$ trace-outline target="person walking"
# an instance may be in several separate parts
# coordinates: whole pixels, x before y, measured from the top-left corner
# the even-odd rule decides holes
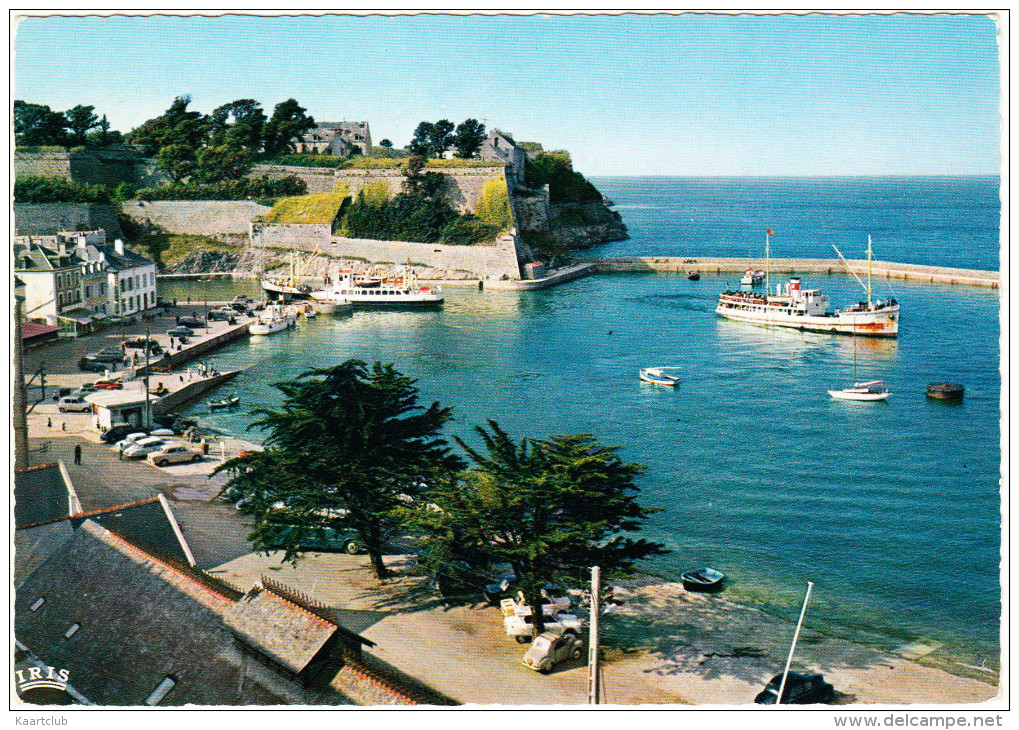
[[[76,444],[74,448],[74,464],[79,466],[82,462],[82,448],[80,444]]]

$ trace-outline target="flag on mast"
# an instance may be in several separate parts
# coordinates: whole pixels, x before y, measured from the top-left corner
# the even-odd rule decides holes
[[[770,236],[775,236],[775,235],[772,229],[768,228],[767,230],[767,234]]]

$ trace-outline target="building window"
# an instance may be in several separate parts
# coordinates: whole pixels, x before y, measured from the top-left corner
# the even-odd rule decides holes
[[[78,631],[80,627],[80,623],[73,623],[65,633],[64,635],[66,639],[70,639]]]
[[[172,689],[176,685],[176,680],[170,676],[166,676],[153,691],[144,701],[144,704],[151,706],[158,705]]]
[[[36,612],[45,602],[45,598],[40,596],[30,607],[30,612]]]

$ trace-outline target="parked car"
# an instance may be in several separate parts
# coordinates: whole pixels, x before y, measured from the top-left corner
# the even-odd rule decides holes
[[[118,348],[105,348],[94,353],[90,353],[84,357],[104,363],[123,363],[125,356],[124,352]]]
[[[834,698],[834,688],[832,684],[825,682],[823,674],[788,672],[786,684],[783,690],[781,704],[801,704],[830,703]],[[755,697],[755,704],[775,704],[782,681],[782,674],[777,674],[769,681],[762,692]]]
[[[123,383],[119,380],[110,378],[108,379],[103,379],[95,381],[94,388],[98,390],[118,390],[123,388]]]
[[[583,641],[571,632],[560,635],[550,632],[545,632],[537,637],[525,653],[522,660],[524,665],[543,674],[549,673],[555,665],[568,659],[579,660],[582,656]]]
[[[359,537],[355,532],[347,530],[338,530],[328,527],[318,528],[309,526],[293,525],[287,525],[277,536],[273,541],[272,547],[278,549],[294,547],[301,551],[332,552],[344,552],[348,554],[358,554],[363,552]]]
[[[253,300],[250,296],[244,295],[236,295],[230,304],[249,304],[253,302]]]
[[[135,431],[136,427],[130,424],[124,423],[117,423],[102,432],[100,436],[101,441],[105,443],[114,443],[119,441]]]
[[[196,462],[202,460],[202,454],[199,452],[179,443],[166,443],[163,447],[148,454],[147,458],[150,463],[161,467],[173,463]]]
[[[58,411],[62,413],[71,412],[91,412],[92,408],[92,404],[84,400],[79,396],[66,396],[59,399]]]
[[[110,324],[115,325],[132,325],[137,322],[137,318],[133,315],[126,315],[124,316],[112,316],[106,321]]]
[[[171,308],[175,306],[171,300],[166,299],[162,297],[157,297],[156,306],[164,308]]]
[[[541,593],[544,605],[551,605],[556,612],[570,609],[572,601],[570,597],[551,585],[547,585],[546,587],[542,588]],[[525,605],[525,599],[523,591],[517,591],[516,598],[517,605]]]
[[[177,325],[181,327],[186,327],[194,329],[197,328],[203,328],[206,326],[204,320],[189,316],[182,316],[177,320]]]
[[[249,313],[249,305],[246,303],[241,303],[235,302],[230,305],[231,310],[237,313],[245,314]]]
[[[140,440],[125,449],[122,453],[123,458],[128,459],[139,459],[144,458],[149,454],[162,449],[167,443],[164,437],[148,436]]]
[[[526,643],[533,637],[533,617],[529,608],[522,609],[518,608],[515,613],[503,616],[505,634],[515,637],[517,643]],[[544,630],[557,635],[571,633],[578,636],[583,631],[584,621],[576,615],[561,613],[552,613],[545,611],[543,616],[544,620]]]
[[[81,371],[88,372],[104,372],[111,368],[111,364],[99,361],[92,357],[88,356],[84,356],[78,360],[78,367]]]
[[[147,346],[151,351],[155,351],[161,349],[159,344],[154,338],[137,337],[126,339],[123,344],[125,348],[136,349],[145,349]]]
[[[82,384],[78,390],[79,393],[86,394],[97,390],[94,383],[88,382]]]
[[[166,335],[173,337],[191,337],[194,335],[194,331],[188,327],[184,326],[177,326],[166,331]]]
[[[207,318],[212,321],[227,321],[236,316],[237,312],[233,309],[228,307],[226,308],[222,308],[211,310],[208,313]]]
[[[150,435],[145,431],[137,431],[130,433],[119,441],[114,446],[114,450],[121,453],[142,439],[146,438]]]

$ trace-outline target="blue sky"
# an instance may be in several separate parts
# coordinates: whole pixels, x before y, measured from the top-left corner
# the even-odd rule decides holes
[[[269,114],[276,103],[293,96],[319,121],[369,120],[374,141],[386,138],[403,147],[420,120],[477,118],[526,140],[571,151],[577,168],[588,175],[777,175],[981,174],[999,171],[999,75],[996,25],[982,16],[735,16],[690,14],[605,16],[219,17],[43,17],[22,19],[15,35],[15,97],[63,110],[80,103],[93,105],[123,132],[164,111],[177,94],[191,94],[193,108],[206,112],[237,98],[259,99]]]

